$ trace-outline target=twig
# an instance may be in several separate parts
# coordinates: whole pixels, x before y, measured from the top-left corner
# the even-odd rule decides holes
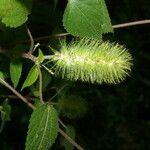
[[[36,63],[37,61],[37,57],[36,57],[33,55],[29,53],[24,53],[20,56],[27,59],[29,59],[34,62]]]
[[[54,73],[44,65],[42,65],[43,68],[51,74],[54,75]]]
[[[60,34],[56,34],[47,36],[39,37],[35,38],[34,40],[36,41],[40,41],[50,39],[56,38],[65,37],[72,34],[68,33],[62,33]]]
[[[21,99],[17,96],[13,95],[0,95],[1,98],[16,99]],[[36,98],[32,97],[24,96],[27,100],[34,100]]]
[[[34,48],[34,40],[30,31],[28,27],[26,26],[27,33],[30,39],[30,43],[31,41],[30,46],[29,53],[33,54],[32,53]]]
[[[10,85],[5,81],[4,80],[0,78],[0,83],[2,84],[15,94],[17,96],[31,108],[34,110],[35,108],[33,104],[29,102],[28,101],[28,100],[17,91]],[[72,144],[79,150],[85,150],[83,148],[72,139],[63,131],[60,129],[59,130],[60,134],[61,134]],[[64,125],[61,120],[59,118],[59,123],[60,121],[62,125],[63,124]]]
[[[15,94],[17,96],[30,107],[30,108],[35,109],[34,105],[31,103],[23,96],[10,85],[4,80],[0,78],[0,80],[1,84],[2,84]]]
[[[51,97],[49,101],[50,101],[56,97],[68,84],[63,85],[58,91],[57,91],[55,95]]]
[[[66,129],[67,127],[60,119],[58,120],[61,125]]]
[[[83,148],[79,145],[71,138],[66,134],[63,130],[59,129],[60,134],[63,136],[65,136],[63,137],[67,140],[74,146],[79,150],[84,150],[84,148]]]
[[[39,75],[39,85],[40,99],[41,103],[43,103],[44,105],[43,97],[42,84],[42,73],[40,68],[40,64],[38,67]]]
[[[146,20],[135,21],[127,23],[124,23],[111,26],[115,29],[123,28],[133,26],[142,25],[146,24],[150,24],[150,19],[146,19]],[[65,37],[71,34],[67,33],[60,33],[62,34],[57,34],[46,36],[34,38],[34,41],[42,41],[50,39],[57,38]],[[23,41],[19,41],[12,43],[8,44],[10,45],[14,45],[19,44],[28,43],[32,40],[25,40]]]
[[[115,25],[111,26],[115,29],[120,28],[130,27],[128,26],[135,26],[145,24],[150,24],[150,20],[140,20],[142,21],[137,21],[126,23]]]

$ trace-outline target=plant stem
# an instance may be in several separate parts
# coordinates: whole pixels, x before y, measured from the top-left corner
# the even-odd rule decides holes
[[[1,98],[16,99],[21,99],[17,96],[13,95],[0,95]],[[36,98],[32,97],[27,97],[23,96],[28,100],[34,100]]]
[[[84,150],[84,148],[83,148],[79,145],[73,140],[71,140],[73,139],[69,137],[63,130],[59,129],[60,134],[63,136],[65,136],[63,137],[67,140],[79,150]]]
[[[61,125],[66,129],[67,127],[60,119],[58,120]]]
[[[113,25],[114,30],[115,29],[119,28],[123,28],[131,26],[135,26],[145,24],[150,24],[150,20],[140,20],[142,21],[137,21],[126,23],[115,25]]]
[[[146,24],[150,24],[150,19],[145,19],[147,20],[142,20],[136,21],[125,23],[115,25],[111,26],[115,29],[123,28],[133,26],[142,25]],[[60,33],[62,34],[57,34],[46,36],[45,36],[34,38],[34,41],[42,41],[56,38],[60,38],[65,37],[71,34],[67,33]],[[10,45],[14,45],[19,44],[28,43],[32,40],[22,40],[24,41],[19,41],[12,43],[8,44]]]
[[[36,57],[33,55],[29,53],[24,53],[20,56],[23,58],[29,59],[35,63],[37,62],[37,57]]]
[[[28,27],[26,26],[27,33],[30,39],[30,43],[31,41],[30,46],[29,53],[32,54],[34,47],[34,40],[32,35]]]
[[[45,104],[44,103],[43,97],[42,84],[42,73],[40,67],[40,65],[38,65],[39,75],[39,87],[40,99],[41,103]]]
[[[28,101],[28,100],[17,91],[10,85],[5,81],[4,80],[0,78],[0,80],[1,84],[2,84],[15,94],[17,96],[31,108],[34,110],[35,108],[33,104],[29,102]],[[79,150],[85,150],[71,138],[63,131],[60,129],[59,130],[60,133],[63,137],[64,135],[64,138],[70,142],[72,144]],[[59,122],[65,127],[66,127],[62,122],[59,118]]]
[[[68,84],[63,85],[58,91],[57,91],[55,95],[51,97],[49,101],[50,101],[56,97]]]
[[[1,84],[2,84],[15,94],[17,96],[31,108],[34,110],[35,108],[33,104],[31,103],[23,96],[16,90],[4,80],[0,78],[0,80]]]

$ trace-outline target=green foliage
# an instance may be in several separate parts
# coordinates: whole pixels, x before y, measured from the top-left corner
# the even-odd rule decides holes
[[[4,80],[5,77],[4,76],[3,72],[0,71],[0,79]],[[1,81],[0,80],[0,82],[1,82]]]
[[[0,0],[0,16],[2,23],[4,23],[6,26],[11,27],[17,27],[21,25],[27,21],[28,17],[28,16],[30,13],[31,8],[32,4],[32,0]]]
[[[54,107],[48,104],[44,104],[35,109],[35,110],[32,114],[30,121],[28,134],[26,144],[26,150],[48,150],[52,145],[55,141],[58,133],[58,115]]]
[[[38,78],[39,73],[38,66],[36,65],[34,65],[30,70],[24,83],[22,87],[22,91],[24,88],[31,86],[34,82],[35,84],[35,82]]]
[[[5,127],[3,131],[0,135],[0,149],[4,150],[21,149],[25,149],[25,139],[28,121],[30,120],[29,128],[26,143],[26,150],[32,150],[61,149],[72,150],[77,148],[67,141],[66,135],[61,132],[63,130],[74,140],[85,149],[102,149],[106,150],[115,149],[125,150],[136,149],[140,149],[145,150],[150,149],[150,137],[149,108],[150,104],[149,99],[150,96],[149,91],[150,83],[149,78],[149,53],[146,48],[149,41],[149,28],[144,26],[133,27],[129,29],[119,29],[115,28],[115,34],[105,34],[113,31],[106,5],[104,0],[70,0],[66,1],[56,0],[0,0],[0,81],[4,86],[0,85],[0,109],[2,118],[1,123],[1,131]],[[131,21],[143,16],[144,18],[148,17],[149,8],[147,2],[145,13],[142,13],[144,6],[139,12],[139,6],[144,4],[138,0],[134,3],[129,0],[119,1],[120,0],[112,1],[106,0],[111,14],[113,24],[127,22],[130,16]],[[132,72],[132,77],[124,82],[120,83],[130,74],[133,61],[129,51],[125,47],[116,43],[124,44],[130,49],[133,55],[135,67]],[[56,38],[65,38],[61,45]],[[26,88],[26,91],[18,92],[22,84],[22,89]],[[30,119],[30,107],[34,109]],[[69,32],[69,36],[66,36],[64,28]],[[74,38],[79,40],[71,42]],[[28,105],[20,103],[21,100]],[[56,110],[59,110],[59,118]],[[117,42],[106,42],[108,40]],[[60,124],[60,129],[58,126],[58,120]],[[26,30],[30,31],[33,37]],[[121,83],[116,85],[109,84]],[[6,124],[10,119],[11,115],[11,121]],[[30,51],[33,46],[33,52]],[[76,80],[80,82],[71,82]],[[59,130],[60,134],[57,137]],[[24,65],[22,69],[22,62]],[[67,81],[63,79],[72,80]],[[63,140],[62,134],[65,138]],[[72,124],[73,126],[67,125]]]
[[[60,52],[56,51],[52,58],[52,59],[55,63],[54,68],[54,72],[56,75],[60,75],[63,77],[61,78],[66,78],[70,80],[76,80],[87,81],[93,83],[102,83],[115,84],[120,82],[125,79],[126,75],[127,76],[131,69],[132,63],[131,64],[132,58],[130,54],[127,49],[122,46],[119,45],[114,43],[112,44],[108,42],[100,42],[96,40],[92,39],[83,39],[81,40],[67,45],[64,43],[62,43],[62,47]]]
[[[9,121],[10,121],[11,109],[11,105],[9,104],[7,98],[3,103],[1,107],[0,105],[1,119],[0,132],[1,133],[3,129],[6,122]]]
[[[60,98],[59,99],[59,106],[60,114],[71,119],[80,118],[84,116],[87,112],[87,104],[86,102],[82,97],[74,95],[70,95],[66,96],[65,95]]]
[[[38,62],[41,63],[44,61],[44,57],[43,52],[39,49]]]
[[[52,78],[48,72],[42,69],[42,90],[44,93],[47,89],[47,87],[50,83]],[[39,82],[38,81],[30,87],[31,93],[33,96],[38,97],[39,97],[40,94],[39,89]]]
[[[64,26],[68,32],[76,36],[84,37],[88,37],[93,38],[100,39],[102,38],[102,34],[105,33],[111,32],[113,31],[109,17],[106,6],[104,0],[69,0],[64,15],[63,22]]]
[[[104,0],[82,0],[69,0],[64,15],[63,22],[64,26],[68,32],[76,36],[85,37],[95,38],[98,39],[102,39],[102,34],[105,33],[111,32],[113,31],[112,28],[107,10]]]
[[[21,76],[22,70],[22,63],[20,59],[12,59],[10,63],[10,75],[12,82],[15,88],[16,87],[17,87],[19,80]]]
[[[76,132],[74,127],[70,125],[68,125],[66,129],[66,133],[68,136],[74,140],[75,140]],[[73,150],[74,148],[74,146],[66,140],[65,140],[63,144],[65,149],[66,150]]]

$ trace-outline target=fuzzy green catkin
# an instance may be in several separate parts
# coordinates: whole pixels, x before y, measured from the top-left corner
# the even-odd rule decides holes
[[[102,83],[115,84],[120,82],[125,79],[125,77],[129,75],[129,73],[131,70],[132,62],[132,58],[130,54],[127,49],[120,45],[116,43],[102,42],[97,41],[99,40],[87,39],[81,39],[80,41],[72,42],[72,43],[68,45],[63,42],[61,43],[62,47],[59,53],[57,50],[52,57],[52,61],[54,62],[53,70],[55,74],[61,76],[62,78],[66,78],[70,80],[78,80],[85,81],[93,83]]]

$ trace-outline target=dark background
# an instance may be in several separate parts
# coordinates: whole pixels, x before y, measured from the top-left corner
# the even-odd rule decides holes
[[[122,83],[118,85],[92,85],[85,83],[74,83],[75,86],[72,89],[73,93],[82,95],[83,98],[88,102],[89,110],[85,117],[81,119],[73,120],[63,119],[65,123],[71,124],[76,128],[77,134],[76,141],[82,145],[87,150],[150,150],[150,77],[150,37],[150,24],[135,26],[131,27],[116,29],[114,35],[105,35],[104,38],[110,39],[126,46],[130,51],[134,60],[134,64],[131,75]],[[52,0],[37,0],[33,7],[32,13],[29,18],[28,25],[34,37],[44,36],[53,34],[65,32],[62,25],[62,17],[67,1],[59,1],[57,6],[54,10],[54,4]],[[0,136],[0,149],[5,150],[23,150],[25,141],[29,116],[30,118],[31,110],[27,106],[18,100],[12,100],[11,102],[12,108],[11,121],[8,122]],[[150,18],[150,0],[106,0],[111,19],[113,25],[128,22],[146,19]],[[50,43],[55,44],[56,40],[52,39],[47,41],[40,41],[44,44]],[[60,146],[54,145],[52,149],[64,149]],[[9,42],[14,38],[9,37]],[[71,36],[67,37],[71,39]]]

